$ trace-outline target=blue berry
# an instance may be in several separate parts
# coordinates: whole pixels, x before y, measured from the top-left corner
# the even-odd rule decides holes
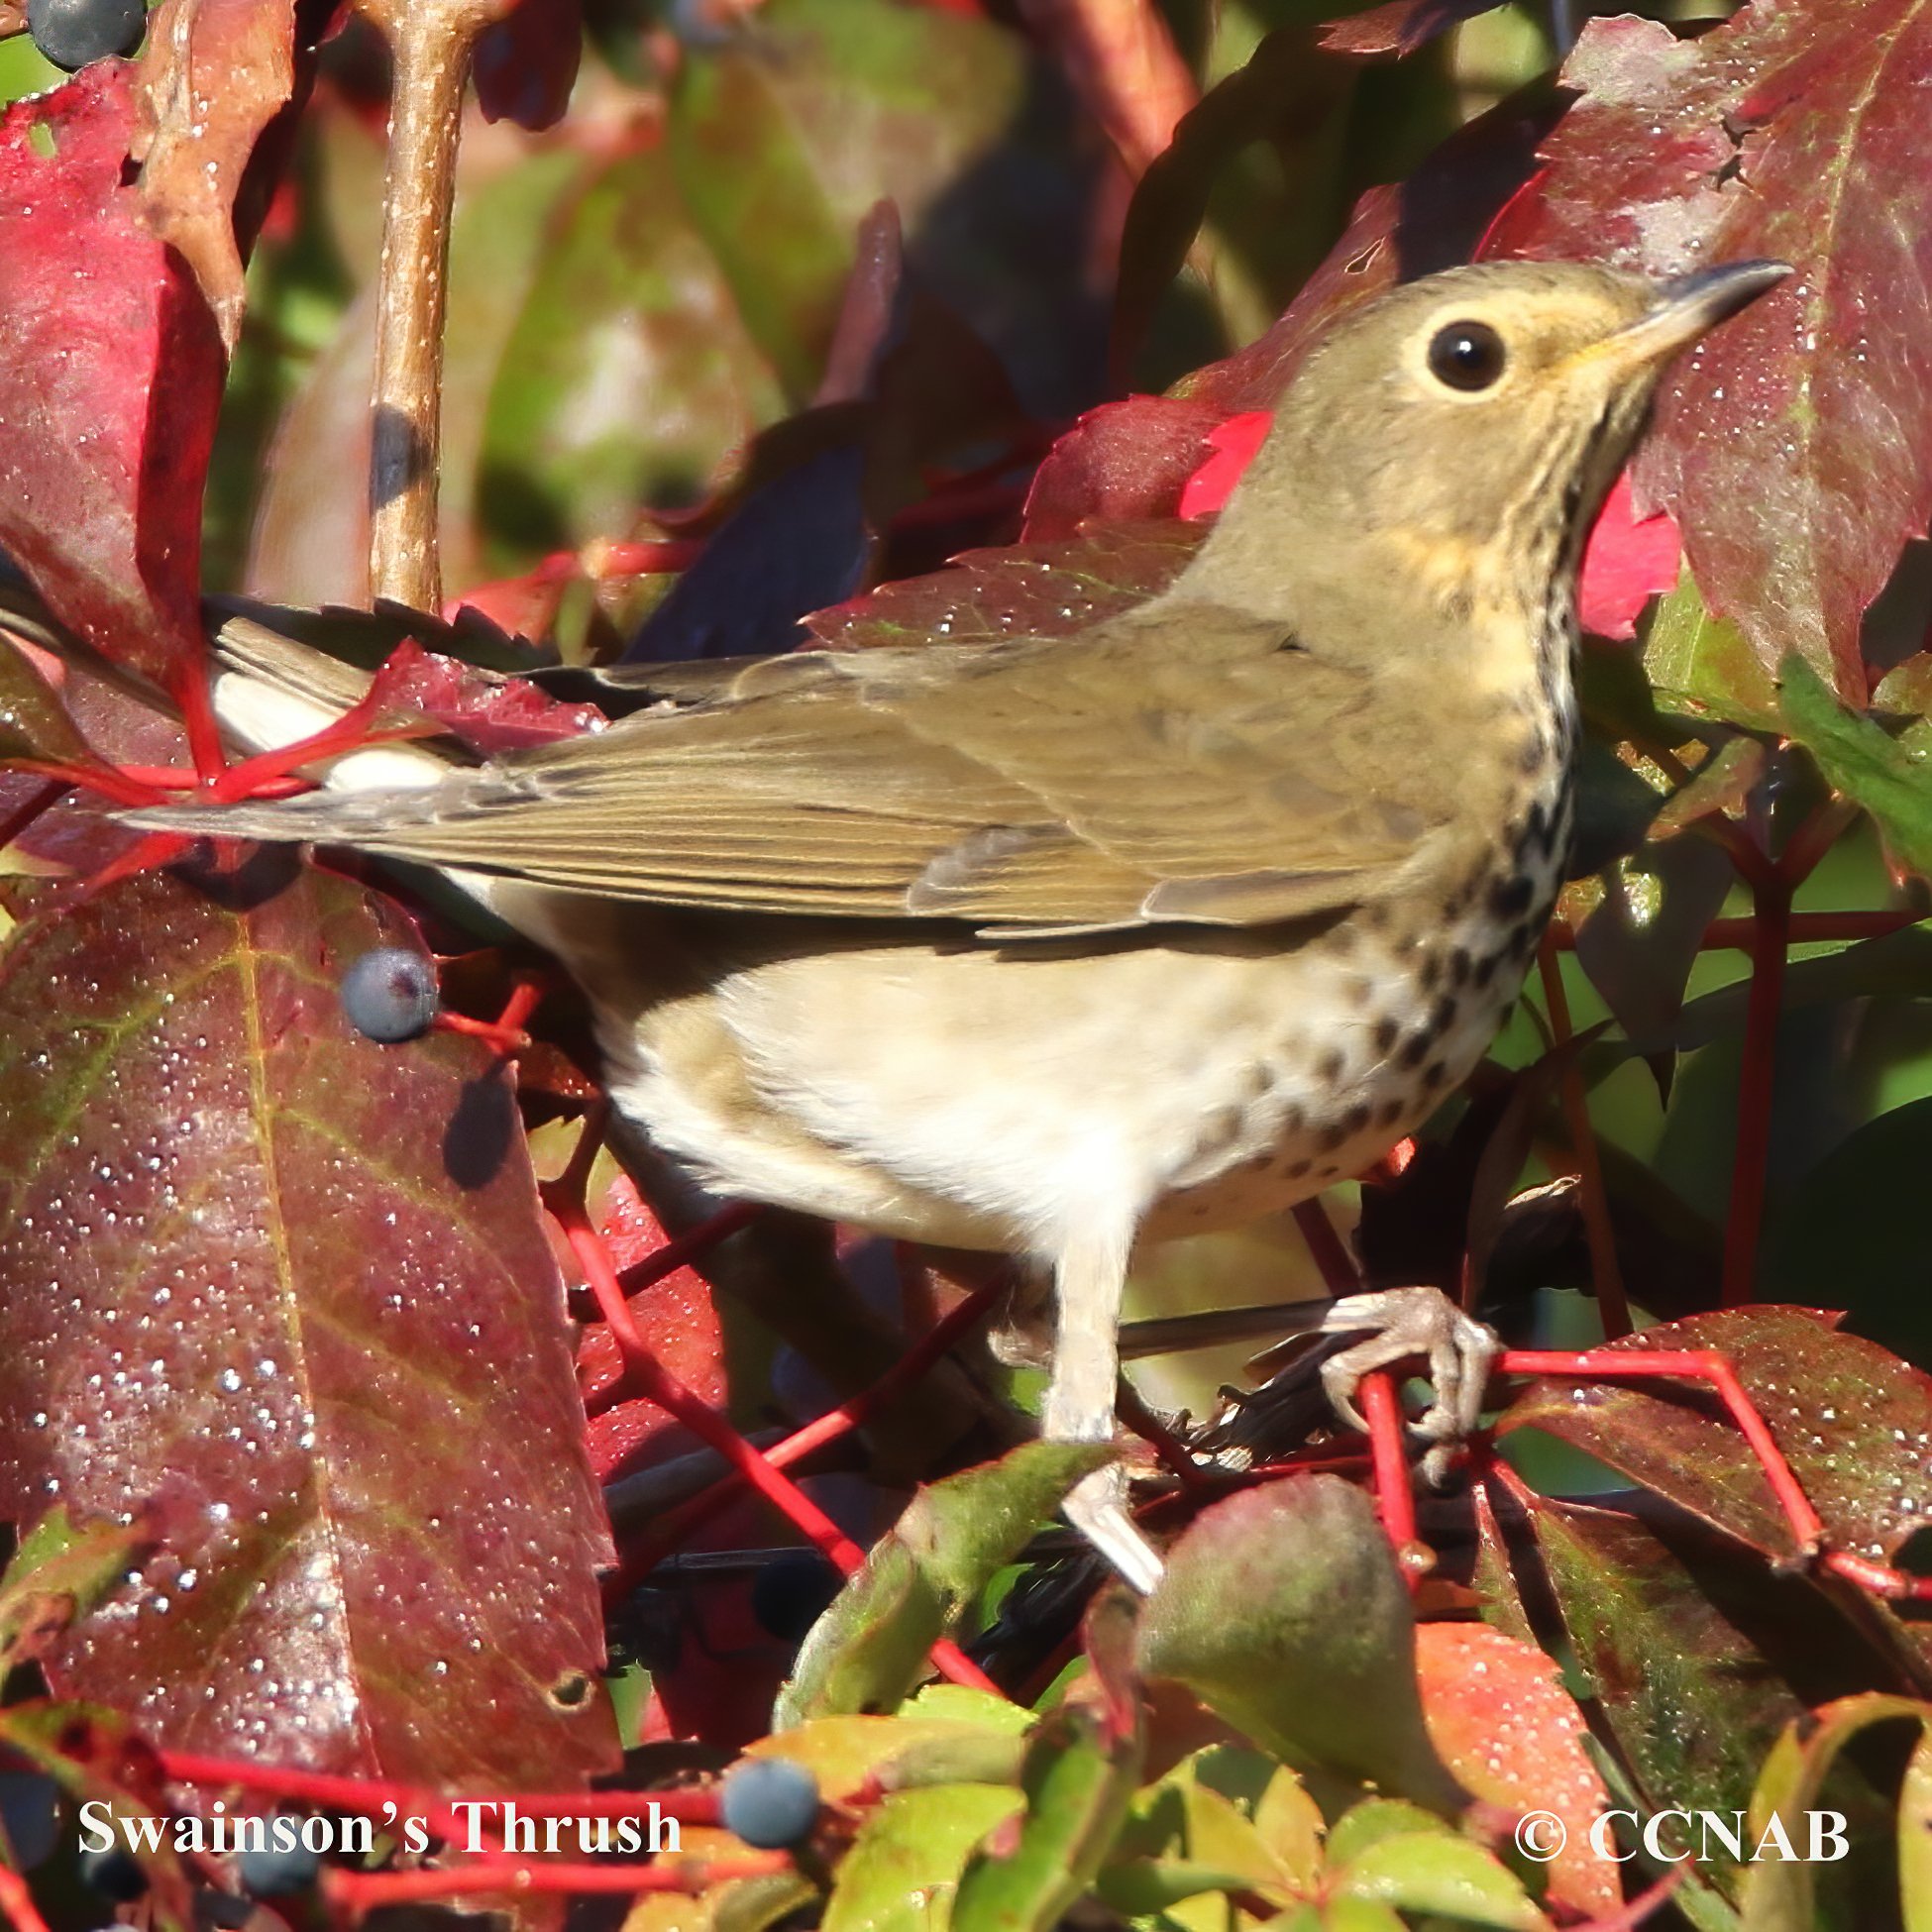
[[[284,1847],[271,1843],[260,1848],[246,1847],[237,1855],[236,1870],[242,1887],[257,1897],[282,1896],[306,1891],[314,1884],[321,1864],[318,1855],[297,1843]]]
[[[109,55],[132,54],[146,32],[146,11],[142,0],[28,0],[27,23],[31,39],[46,60],[69,73]]]
[[[720,1817],[725,1828],[756,1849],[779,1850],[797,1845],[809,1835],[819,1811],[817,1779],[807,1768],[789,1759],[777,1757],[743,1760],[724,1776],[720,1794]]]
[[[400,947],[384,947],[360,955],[344,972],[340,988],[341,1005],[350,1022],[369,1038],[384,1043],[397,1043],[419,1037],[429,1029],[438,1009],[438,984],[431,964],[418,954]]]
[[[44,1773],[20,1770],[0,1771],[0,1820],[17,1869],[24,1872],[34,1870],[54,1852],[57,1841],[59,1790],[54,1779]]]
[[[82,1850],[77,1863],[79,1876],[83,1882],[100,1895],[117,1903],[132,1903],[143,1897],[149,1889],[149,1881],[139,1863],[126,1847],[117,1843],[102,1849]]]

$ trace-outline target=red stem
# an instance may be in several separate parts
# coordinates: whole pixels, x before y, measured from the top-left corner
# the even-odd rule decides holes
[[[1765,1202],[1774,1081],[1775,1043],[1790,937],[1791,885],[1779,871],[1753,884],[1755,929],[1751,949],[1752,966],[1739,1084],[1738,1120],[1720,1297],[1722,1307],[1738,1307],[1753,1300],[1757,1257]]]
[[[442,1868],[368,1874],[329,1867],[322,1876],[323,1890],[330,1902],[353,1912],[365,1912],[380,1905],[484,1892],[605,1894],[660,1892],[698,1893],[732,1879],[769,1876],[792,1869],[790,1854],[777,1852],[706,1863],[679,1858],[654,1866],[540,1861],[520,1858],[482,1858]]]
[[[7,1868],[0,1865],[0,1910],[12,1923],[16,1932],[50,1932],[34,1901],[24,1878]]]
[[[1318,1197],[1295,1204],[1292,1214],[1331,1296],[1339,1298],[1358,1292],[1361,1285],[1359,1273]]]
[[[1403,1417],[1393,1378],[1386,1370],[1378,1370],[1363,1377],[1357,1394],[1368,1427],[1373,1488],[1385,1533],[1399,1553],[1420,1541],[1412,1483],[1403,1438]],[[1412,1589],[1420,1579],[1419,1571],[1410,1576]]]
[[[809,1422],[762,1453],[775,1468],[785,1468],[864,1425],[886,1404],[924,1374],[961,1339],[987,1317],[1005,1290],[1006,1283],[996,1280],[967,1296],[874,1383],[835,1409]],[[629,1594],[647,1573],[683,1543],[692,1531],[737,1497],[744,1478],[735,1470],[667,1512],[653,1527],[651,1536],[633,1550],[605,1592],[613,1601]],[[684,1238],[692,1241],[715,1224],[708,1222]]]
[[[1561,1104],[1578,1175],[1580,1200],[1600,1320],[1607,1340],[1630,1334],[1632,1323],[1622,1280],[1597,1145],[1580,1071],[1572,1054],[1565,1060],[1560,1077]],[[1559,1045],[1573,1038],[1572,1019],[1555,947],[1547,939],[1539,951],[1540,976],[1553,1032]]]
[[[582,1267],[624,1362],[620,1387],[654,1402],[714,1450],[848,1575],[862,1565],[865,1554],[801,1489],[719,1414],[662,1366],[639,1330],[603,1240],[590,1220],[584,1184],[601,1134],[600,1124],[589,1123],[565,1174],[542,1190],[544,1203]],[[935,1667],[951,1679],[999,1694],[998,1687],[951,1643],[942,1639],[929,1653]]]

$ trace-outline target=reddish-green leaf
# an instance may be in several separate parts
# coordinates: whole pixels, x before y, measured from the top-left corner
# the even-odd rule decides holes
[[[1585,1723],[1572,1697],[1561,1687],[1559,1667],[1539,1649],[1482,1624],[1424,1624],[1417,1631],[1419,1678],[1430,1738],[1453,1774],[1473,1794],[1514,1812],[1539,1808],[1556,1813],[1566,1829],[1565,1845],[1549,1867],[1551,1897],[1583,1915],[1609,1913],[1621,1900],[1615,1870],[1591,1853],[1586,1833],[1609,1802],[1605,1784],[1584,1749]]]
[[[1932,1380],[1871,1342],[1835,1331],[1830,1317],[1802,1308],[1759,1306],[1659,1326],[1609,1345],[1615,1353],[1640,1359],[1656,1349],[1711,1349],[1727,1357],[1836,1543],[1875,1557],[1889,1558],[1922,1527],[1932,1509],[1926,1450],[1932,1440]],[[1792,1536],[1759,1464],[1736,1427],[1721,1416],[1705,1385],[1662,1379],[1651,1385],[1584,1381],[1544,1382],[1508,1407],[1501,1428],[1538,1427],[1598,1457],[1640,1484],[1771,1556],[1791,1555]]]
[[[0,957],[0,1082],[9,1096],[0,1153],[0,1511],[32,1519],[54,1502],[111,1518],[164,1500],[163,1547],[78,1627],[54,1667],[58,1683],[128,1710],[170,1744],[446,1783],[568,1782],[609,1763],[612,1729],[594,1680],[602,1650],[593,1570],[606,1542],[587,1465],[557,1269],[542,1228],[508,1082],[475,1043],[443,1034],[405,1047],[376,1046],[341,1017],[335,984],[350,957],[410,938],[397,917],[356,886],[267,857],[204,884],[148,874],[86,900],[43,896]]]
[[[1179,1679],[1262,1748],[1370,1779],[1445,1812],[1457,1811],[1467,1798],[1429,1743],[1416,1684],[1414,1613],[1388,1542],[1364,1493],[1336,1477],[1290,1478],[1236,1495],[1204,1511],[1170,1552],[1166,1574],[1146,1604],[1139,1641],[1139,1664],[1147,1675]]]
[[[0,118],[0,547],[30,574],[55,615],[111,658],[157,676],[199,658],[203,648],[198,613],[199,509],[224,371],[220,338],[209,309],[177,258],[144,226],[141,198],[122,178],[132,128],[130,70],[123,61],[99,61],[51,94],[18,102]]]
[[[1167,587],[1191,558],[1206,532],[1202,525],[1171,521],[1100,523],[1066,542],[965,552],[948,570],[885,585],[867,596],[814,614],[806,623],[818,640],[836,649],[940,642],[994,642],[1009,637],[1065,635],[1134,606]]]
[[[1855,702],[1867,696],[1859,622],[1932,509],[1932,342],[1925,291],[1932,268],[1932,126],[1920,106],[1932,76],[1932,11],[1920,0],[1850,0],[1833,9],[1828,32],[1813,7],[1752,5],[1694,41],[1635,18],[1591,22],[1561,77],[1582,96],[1541,152],[1547,168],[1499,225],[1490,252],[1603,259],[1661,273],[1757,256],[1790,261],[1795,275],[1686,359],[1666,384],[1639,475],[1640,490],[1667,504],[1683,528],[1690,565],[1713,612],[1737,619],[1768,668],[1795,649]]]

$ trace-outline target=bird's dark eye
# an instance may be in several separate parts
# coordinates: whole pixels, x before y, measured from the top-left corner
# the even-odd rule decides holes
[[[1431,340],[1427,358],[1430,371],[1443,383],[1459,391],[1474,392],[1488,388],[1501,378],[1508,358],[1502,338],[1493,327],[1477,320],[1446,324]]]

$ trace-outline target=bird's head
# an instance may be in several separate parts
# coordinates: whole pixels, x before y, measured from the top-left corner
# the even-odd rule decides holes
[[[1326,550],[1338,569],[1402,570],[1481,594],[1486,580],[1540,599],[1566,556],[1570,559],[1642,428],[1660,377],[1674,356],[1790,272],[1781,263],[1746,262],[1664,280],[1576,264],[1489,264],[1451,269],[1400,287],[1341,320],[1304,363],[1278,406],[1275,423],[1200,557],[1251,600],[1293,546],[1298,573],[1325,568],[1307,550]]]

